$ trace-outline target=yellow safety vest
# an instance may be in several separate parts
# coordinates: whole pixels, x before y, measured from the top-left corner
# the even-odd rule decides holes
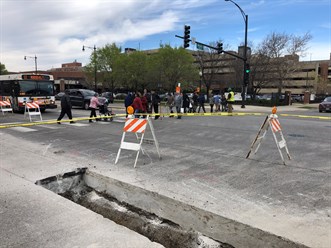
[[[228,102],[235,102],[234,93],[232,90],[230,93],[229,91],[230,97],[228,100]]]

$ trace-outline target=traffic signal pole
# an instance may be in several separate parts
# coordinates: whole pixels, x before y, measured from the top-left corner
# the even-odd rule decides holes
[[[249,70],[249,68],[247,68],[247,38],[248,24],[248,15],[245,15],[244,22],[245,20],[245,35],[244,52],[244,68],[243,73],[244,71],[243,79],[242,100],[242,104],[241,108],[245,108],[246,99],[247,87],[249,83],[249,72],[247,72],[247,69]]]
[[[220,53],[228,54],[229,55],[235,57],[244,61],[245,61],[244,57],[231,53],[228,52],[223,50],[223,46],[221,52],[220,49],[218,47],[214,47],[197,41],[195,41],[196,44],[204,46],[217,51]],[[183,39],[186,39],[182,36],[175,35],[175,37]],[[190,42],[193,40],[189,39],[188,38],[188,42]]]
[[[248,15],[243,15],[245,22],[245,39],[244,52],[243,57],[232,53],[227,52],[223,50],[223,43],[217,43],[217,47],[215,47],[196,41],[194,42],[198,45],[199,45],[210,48],[210,49],[215,50],[220,54],[224,53],[242,60],[244,64],[243,67],[243,72],[242,93],[241,92],[242,99],[242,104],[241,108],[245,108],[247,86],[249,82],[249,73],[250,71],[249,66],[247,63],[247,37],[248,19]],[[175,35],[175,37],[180,38],[184,40],[183,47],[188,49],[189,45],[189,44],[192,40],[190,38],[190,26],[186,25],[184,27],[184,36],[181,36]],[[230,1],[232,0],[227,0]]]

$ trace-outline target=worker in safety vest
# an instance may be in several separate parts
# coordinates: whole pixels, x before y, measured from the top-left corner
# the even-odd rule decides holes
[[[233,105],[235,101],[234,94],[234,93],[230,87],[228,90],[227,104],[228,102],[228,113],[232,113],[233,109]]]

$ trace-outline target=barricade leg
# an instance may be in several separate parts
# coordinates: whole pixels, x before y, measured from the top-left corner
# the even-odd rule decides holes
[[[145,132],[144,134],[143,132],[141,138],[140,143],[140,147],[137,152],[136,159],[135,160],[134,167],[135,169],[136,165],[140,151],[142,148],[142,144]]]
[[[153,126],[151,121],[148,122],[150,127],[151,131],[154,141],[157,151],[159,158],[160,160],[161,158],[161,157],[159,149],[159,145],[155,135]]]
[[[119,148],[115,162],[116,165],[117,163],[120,155],[121,149],[121,145],[120,147],[120,148]],[[122,139],[121,140],[121,144],[123,143],[125,136],[125,132],[123,132]]]
[[[284,165],[286,165],[285,162],[281,149],[279,145],[279,143],[277,139],[276,134],[273,132],[272,131],[276,144],[277,148],[279,152]]]
[[[256,154],[260,146],[262,140],[265,136],[269,126],[269,122],[268,121],[269,117],[267,116],[260,128],[257,134],[255,139],[254,140],[251,145],[250,150],[247,155],[246,158],[247,159],[250,155],[256,144],[257,141],[258,143],[255,149],[254,154]],[[259,135],[263,132],[261,131],[265,131],[264,132],[262,136]]]
[[[285,149],[289,160],[291,160],[291,156],[290,156],[288,148],[284,137],[282,133],[282,131],[280,131],[280,135],[282,139],[285,143]]]
[[[135,134],[137,139],[139,142],[142,138],[143,137],[139,137],[139,136],[136,132]],[[144,156],[145,154],[145,152],[141,144],[140,148],[143,154]]]

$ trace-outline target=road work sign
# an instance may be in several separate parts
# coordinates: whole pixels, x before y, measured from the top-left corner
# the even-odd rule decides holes
[[[268,116],[267,116],[265,120],[260,128],[256,137],[252,143],[249,151],[246,157],[247,159],[250,155],[251,153],[255,148],[254,154],[256,154],[261,144],[261,143],[265,136],[269,128],[270,125],[271,127],[272,133],[278,150],[279,152],[284,165],[285,165],[285,161],[281,150],[282,149],[284,148],[287,154],[289,160],[291,160],[291,157],[289,153],[285,139],[283,135],[282,130],[280,123],[276,114],[272,114]],[[280,138],[278,142],[277,136],[275,135],[279,134]]]
[[[39,116],[41,122],[42,120],[42,118],[40,108],[38,102],[29,102],[31,103],[26,103],[25,107],[25,111],[24,116],[28,115],[29,117],[30,122],[32,121],[32,117],[35,116]]]
[[[159,150],[159,145],[155,135],[153,126],[151,121],[148,116],[145,118],[127,118],[123,129],[123,133],[119,150],[118,151],[117,156],[115,162],[116,165],[118,161],[120,156],[120,154],[122,149],[137,151],[134,167],[136,167],[136,165],[140,151],[144,154],[145,154],[144,149],[143,151],[142,145],[144,138],[145,132],[147,125],[149,126],[152,134],[154,143],[156,147],[159,158],[161,158]],[[124,141],[126,134],[127,133],[134,133],[138,142],[139,143],[128,142]],[[141,134],[141,137],[139,137],[139,134]]]

